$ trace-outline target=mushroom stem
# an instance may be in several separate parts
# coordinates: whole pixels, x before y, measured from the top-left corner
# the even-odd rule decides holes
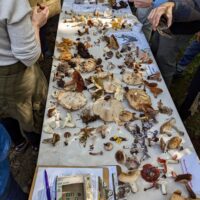
[[[130,182],[131,189],[133,193],[134,193],[138,192],[138,188],[136,182],[132,182],[131,184]]]
[[[176,126],[172,126],[172,127],[180,136],[184,136],[184,132],[179,130]]]
[[[99,155],[103,155],[103,151],[99,151],[101,152],[89,152],[89,154],[95,156]]]
[[[188,190],[189,194],[192,199],[196,199],[196,195],[188,183],[189,182],[185,183],[186,189]]]
[[[167,193],[166,185],[167,184],[163,183],[161,185],[161,190],[163,195],[166,195]]]
[[[144,188],[144,192],[145,191],[149,190],[155,187],[154,185],[151,186],[147,188]]]

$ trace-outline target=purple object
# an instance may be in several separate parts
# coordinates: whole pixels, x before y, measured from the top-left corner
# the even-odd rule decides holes
[[[47,200],[51,200],[51,196],[49,184],[47,172],[45,169],[44,171],[45,185],[46,190],[46,194]]]

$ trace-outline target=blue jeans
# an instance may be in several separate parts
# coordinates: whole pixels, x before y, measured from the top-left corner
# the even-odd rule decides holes
[[[6,192],[4,196],[3,197],[2,196],[3,200],[28,200],[28,194],[25,194],[22,190],[18,184],[14,179],[11,174],[10,177]]]
[[[178,63],[177,68],[177,72],[182,72],[186,69],[187,65],[189,65],[195,57],[196,56],[200,53],[200,42],[196,40],[194,41],[190,44],[185,51],[183,56]]]

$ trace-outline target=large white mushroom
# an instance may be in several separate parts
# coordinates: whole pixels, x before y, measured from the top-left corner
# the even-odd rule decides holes
[[[70,92],[72,91],[64,92],[63,91],[59,93],[57,100],[60,105],[67,109],[72,110],[78,110],[84,106],[86,105],[87,101],[86,97],[82,93],[78,92]]]
[[[140,175],[140,171],[138,170],[134,170],[136,171],[131,171],[127,173],[122,172],[118,177],[118,180],[121,182],[130,184],[132,191],[133,192],[135,193],[138,192],[138,188],[136,182]]]
[[[120,113],[124,110],[122,103],[118,101],[115,99],[104,100],[104,98],[99,98],[93,105],[93,110],[94,114],[98,116],[103,120],[107,122],[119,121],[119,117]]]

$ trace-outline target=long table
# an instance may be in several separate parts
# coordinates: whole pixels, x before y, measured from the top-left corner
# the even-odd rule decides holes
[[[117,150],[122,150],[124,145],[127,146],[131,146],[133,139],[132,135],[122,126],[118,126],[114,123],[107,123],[109,127],[109,135],[104,139],[98,138],[95,140],[94,151],[97,152],[102,151],[104,143],[109,141],[110,136],[119,135],[127,138],[129,140],[125,143],[117,144],[115,143],[112,151],[106,152],[103,149],[103,155],[95,156],[88,155],[91,142],[90,140],[85,148],[76,140],[71,141],[68,146],[64,145],[64,133],[68,131],[73,134],[75,134],[80,131],[80,128],[84,128],[85,126],[80,119],[80,110],[78,111],[72,112],[72,117],[76,124],[76,128],[66,128],[62,129],[58,128],[53,130],[60,135],[60,140],[54,147],[50,144],[44,144],[42,141],[53,136],[43,131],[42,134],[40,148],[37,165],[68,166],[94,166],[115,165],[119,165],[114,157]],[[168,90],[164,81],[159,82],[159,86],[164,92],[155,99],[151,93],[147,90],[148,95],[152,98],[152,107],[157,107],[157,103],[161,98],[163,104],[173,109],[173,114],[171,116],[160,114],[157,117],[158,123],[154,125],[154,129],[158,130],[163,123],[172,117],[176,119],[176,126],[185,133],[183,137],[183,147],[185,152],[195,152],[194,148],[183,124]],[[78,26],[73,26],[65,22],[66,15],[65,11],[72,9],[74,5],[72,0],[64,0],[63,7],[63,11],[60,15],[56,40],[58,43],[64,38],[69,38],[76,41],[77,35],[77,31],[81,28]],[[187,193],[181,184],[174,184],[173,178],[169,179],[168,189],[168,194],[162,197],[160,190],[151,190],[147,192],[142,191],[144,187],[150,185],[140,178],[138,181],[138,185],[142,186],[139,192],[133,195],[130,199],[136,198],[137,199],[146,199],[146,195],[148,194],[148,199],[157,200],[168,199],[174,190],[179,189],[185,194]],[[136,45],[150,53],[154,63],[146,65],[146,76],[150,73],[148,67],[156,71],[160,71],[153,57],[149,46],[141,29],[141,25],[139,23],[133,26],[133,35],[137,40]],[[56,59],[60,55],[55,47],[54,58],[50,78],[48,95],[44,120],[44,125],[48,120],[48,115],[47,117],[48,109],[53,105],[55,101],[52,96],[53,92],[59,90],[56,83],[54,80],[54,73],[60,61]],[[153,148],[149,148],[149,153],[151,157],[143,162],[143,164],[148,163],[157,165],[157,159],[161,154],[159,144],[155,144]],[[96,58],[103,57],[104,51],[104,46],[94,46],[88,50]],[[133,20],[138,21],[132,15],[130,8],[129,8],[118,11],[112,15],[125,16]],[[88,125],[91,127],[96,127],[104,124],[101,119]],[[181,164],[170,166],[178,173],[182,173]],[[68,111],[58,105],[57,108],[62,115],[66,115]],[[114,68],[112,72],[115,76],[120,78],[120,71],[118,68]],[[113,58],[112,62],[116,65],[122,64],[124,59],[120,60]],[[92,101],[87,91],[83,92],[88,99],[88,105]],[[130,107],[126,101],[123,101],[124,106],[131,111]],[[93,43],[96,39],[94,35],[90,33],[91,39]],[[120,165],[123,171],[127,171],[127,169],[124,165]],[[103,61],[103,65],[105,66],[111,61]],[[82,74],[83,78],[87,78],[89,74]]]

